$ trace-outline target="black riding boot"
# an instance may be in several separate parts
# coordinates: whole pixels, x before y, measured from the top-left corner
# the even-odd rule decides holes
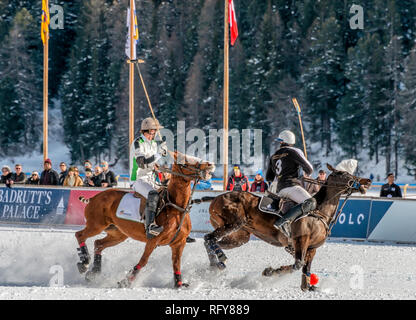
[[[316,200],[313,198],[311,198],[306,200],[302,203],[297,205],[292,208],[282,217],[278,218],[274,224],[274,227],[286,234],[289,233],[287,229],[294,220],[302,215],[307,213],[315,209],[316,207]]]
[[[148,197],[146,202],[145,215],[145,219],[146,235],[148,239],[152,239],[153,237],[157,236],[163,231],[163,227],[162,226],[158,226],[155,222],[155,214],[156,216],[157,207],[159,199],[159,195],[157,191],[153,190],[149,192]]]

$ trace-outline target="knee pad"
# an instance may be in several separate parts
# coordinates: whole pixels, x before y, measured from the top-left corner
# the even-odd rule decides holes
[[[316,199],[312,197],[306,200],[302,203],[302,210],[304,213],[309,212],[315,209],[316,209],[317,205]]]

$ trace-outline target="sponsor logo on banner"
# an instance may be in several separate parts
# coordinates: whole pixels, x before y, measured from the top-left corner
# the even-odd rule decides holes
[[[19,188],[0,188],[0,221],[9,222],[34,223],[53,224],[64,224],[65,216],[70,191],[63,189]]]
[[[333,228],[330,237],[336,237],[348,238],[365,239],[367,236],[367,231],[368,225],[371,206],[371,200],[352,199],[347,201],[346,205],[344,207],[342,212],[338,218],[337,222]],[[344,201],[342,198],[337,209],[337,213]]]

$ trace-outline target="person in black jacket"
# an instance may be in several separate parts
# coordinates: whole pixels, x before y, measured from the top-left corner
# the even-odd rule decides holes
[[[380,193],[380,197],[385,197],[390,198],[395,197],[400,198],[402,197],[401,188],[396,184],[394,182],[395,177],[393,173],[388,173],[387,177],[388,183],[383,185],[381,188]]]
[[[33,171],[31,177],[30,177],[26,180],[26,184],[31,185],[38,185],[40,184],[40,180],[39,173],[37,171]]]
[[[42,171],[40,179],[40,184],[43,185],[58,185],[59,181],[59,177],[58,173],[54,170],[52,168],[52,164],[50,159],[49,158],[44,160],[44,171]]]
[[[230,176],[227,183],[226,190],[233,191],[249,191],[250,187],[248,180],[248,178],[242,173],[240,165],[236,164],[233,168],[233,172]]]
[[[89,184],[91,186],[97,187],[101,187],[102,185],[102,181],[105,180],[104,175],[100,166],[96,166],[94,169],[94,173],[91,179],[93,183],[93,186],[90,181]]]
[[[12,173],[10,167],[6,165],[5,164],[2,168],[2,173],[0,181],[0,183],[5,184],[6,184],[7,187],[11,187],[11,186],[13,183],[12,177]]]
[[[316,208],[316,200],[303,188],[301,180],[299,178],[301,168],[306,177],[310,176],[313,171],[313,167],[305,157],[303,153],[300,149],[293,147],[295,143],[295,136],[290,130],[284,130],[279,135],[278,140],[280,143],[280,147],[270,159],[266,175],[266,180],[272,182],[276,177],[277,181],[277,192],[278,196],[288,198],[299,204],[292,208],[282,217],[277,219],[274,226],[285,234],[288,234],[288,228],[291,222],[295,220],[296,218],[313,210]]]
[[[67,166],[65,162],[61,162],[60,164],[60,168],[61,172],[59,174],[59,185],[63,185],[64,182],[67,175],[68,175],[68,171]]]
[[[117,182],[116,177],[113,171],[109,170],[108,162],[106,161],[102,161],[100,165],[101,169],[102,168],[104,176],[104,179],[102,179],[106,181],[102,181],[102,187],[113,187],[117,186]]]
[[[26,176],[24,172],[22,171],[22,167],[20,164],[16,164],[15,167],[16,172],[14,173],[12,173],[12,179],[15,185],[16,184],[24,184],[26,180]]]

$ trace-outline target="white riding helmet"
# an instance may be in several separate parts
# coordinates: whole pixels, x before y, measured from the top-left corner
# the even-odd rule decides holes
[[[141,129],[139,130],[143,131],[152,130],[152,129],[157,130],[164,128],[164,127],[160,125],[158,120],[151,117],[144,119],[141,124]]]
[[[290,145],[294,145],[296,140],[294,133],[288,130],[283,130],[279,135],[277,140],[280,142],[285,143]]]

